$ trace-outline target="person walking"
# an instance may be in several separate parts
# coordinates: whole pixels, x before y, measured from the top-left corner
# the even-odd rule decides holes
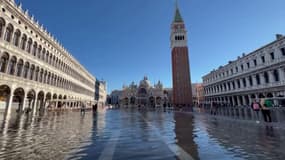
[[[259,101],[255,99],[253,103],[251,104],[251,108],[252,108],[255,114],[256,119],[256,123],[260,123],[259,118],[259,112],[261,108],[261,106],[259,102],[257,102]]]
[[[270,109],[268,108],[272,107],[272,104],[270,100],[261,99],[261,109],[264,119],[265,122],[272,122]]]

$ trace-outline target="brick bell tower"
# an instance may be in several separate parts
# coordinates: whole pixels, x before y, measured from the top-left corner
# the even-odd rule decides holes
[[[173,105],[176,106],[185,106],[190,107],[192,104],[192,91],[190,74],[189,61],[188,53],[187,38],[187,32],[185,28],[185,26],[176,1],[176,6],[174,19],[171,26],[171,39],[172,61],[172,70],[173,92]]]

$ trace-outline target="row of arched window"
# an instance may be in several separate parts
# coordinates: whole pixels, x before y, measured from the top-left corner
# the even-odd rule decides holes
[[[212,82],[221,78],[224,78],[233,74],[242,72],[247,69],[254,68],[252,67],[256,67],[259,65],[263,65],[267,62],[272,62],[276,59],[280,57],[284,57],[285,55],[285,47],[278,49],[279,51],[274,52],[270,52],[266,54],[258,56],[253,59],[246,61],[246,62],[236,66],[224,71],[222,71],[218,73],[213,73],[213,75],[207,77],[204,81],[210,83],[208,82]]]
[[[6,25],[6,24],[5,20],[1,17],[0,18],[0,39],[4,39],[4,41],[11,43],[23,51],[32,55],[36,57],[46,63],[62,71],[89,86],[93,86],[92,82],[91,82],[82,76],[75,70],[57,57],[46,49],[41,45],[31,38],[28,38],[26,34],[21,32],[19,29],[15,29],[13,25],[10,23]]]
[[[184,36],[175,36],[175,40],[184,40]]]
[[[206,87],[205,88],[204,90],[206,94],[219,93],[224,92],[231,91],[242,88],[250,87],[254,85],[258,85],[272,83],[280,81],[281,79],[285,79],[284,75],[284,71],[285,70],[280,68],[279,70],[276,69],[272,71],[267,72],[267,71],[257,74],[247,77],[245,77],[230,81],[221,83],[222,84],[217,84]],[[272,76],[272,78],[269,77]],[[279,73],[282,72],[283,72],[283,73]]]
[[[0,60],[0,72],[15,76],[34,81],[41,83],[42,83],[65,89],[75,91],[73,92],[81,93],[86,95],[93,96],[94,93],[62,77],[48,70],[35,65],[27,61],[26,62],[22,59],[19,59],[15,56],[10,56],[8,53],[4,52]]]

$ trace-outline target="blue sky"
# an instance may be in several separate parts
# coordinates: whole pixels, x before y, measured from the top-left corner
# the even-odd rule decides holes
[[[86,0],[82,1],[72,0],[21,0],[24,9],[28,9],[30,13],[54,35],[70,52],[75,57],[84,65],[86,69],[99,79],[105,79],[108,83],[108,91],[121,88],[123,84],[128,84],[133,81],[138,82],[142,79],[144,75],[147,75],[152,83],[161,80],[165,87],[171,87],[172,83],[171,76],[170,25],[174,15],[174,8],[175,4],[174,0]],[[187,27],[188,33],[191,73],[192,82],[202,82],[201,77],[213,69],[225,64],[230,60],[234,60],[243,53],[248,53],[274,40],[276,33],[285,34],[285,0],[179,0],[180,10]]]

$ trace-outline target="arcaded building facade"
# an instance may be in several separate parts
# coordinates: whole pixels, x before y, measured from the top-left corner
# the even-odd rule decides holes
[[[216,70],[214,70],[208,74],[203,77],[203,83],[206,101],[211,102],[211,101],[227,103],[234,106],[248,105],[251,104],[254,99],[269,97],[275,98],[278,97],[285,97],[285,37],[281,34],[276,35],[276,40],[248,54],[244,54],[240,57],[233,61],[229,61],[228,65],[221,66]]]
[[[31,108],[35,109],[50,107],[54,108],[67,107],[78,107],[81,103],[85,103],[89,104],[94,102],[95,86],[95,78],[49,33],[33,16],[29,15],[28,11],[24,11],[20,5],[15,4],[14,0],[0,0],[0,7],[1,11],[0,18],[0,108],[9,112],[11,109],[20,110],[27,108]]]

